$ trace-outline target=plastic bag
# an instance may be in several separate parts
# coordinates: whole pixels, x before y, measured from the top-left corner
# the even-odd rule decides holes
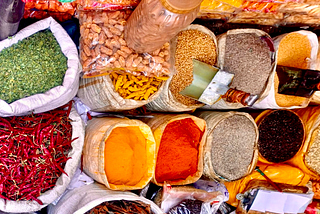
[[[243,11],[230,18],[229,23],[247,23],[261,25],[271,25],[271,26],[279,24],[282,22],[284,15],[283,13],[266,13],[247,11]]]
[[[31,10],[26,10],[25,9],[23,18],[25,19],[29,18],[34,19],[44,19],[48,17],[51,17],[60,22],[64,22],[64,21],[72,19],[72,15],[71,15],[68,13],[64,13],[56,12],[46,11],[30,9]]]
[[[258,163],[261,171],[274,182],[279,183],[289,184],[295,186],[304,186],[308,183],[310,179],[309,175],[305,174],[303,171],[298,168],[289,165],[283,164],[278,164],[270,165]],[[248,183],[252,180],[260,180],[265,181],[265,179],[259,172],[255,171],[243,179],[237,181],[231,182],[226,182],[224,183],[227,188],[229,192],[229,200],[227,203],[237,207],[238,203],[236,196],[239,193],[244,193],[247,187]]]
[[[205,13],[209,13],[207,14],[214,13],[235,13],[237,12],[237,8],[219,1],[215,0],[204,0],[201,4],[200,9],[200,13],[204,14]]]
[[[224,201],[228,201],[229,199],[229,193],[227,189],[223,183],[220,183],[216,181],[203,180],[201,179],[199,180],[192,185],[195,187],[195,188],[204,190],[208,192],[217,192],[217,191],[221,192],[224,196]]]
[[[80,11],[80,31],[81,35],[80,44],[80,56],[83,72],[84,70],[84,78],[99,76],[104,75],[112,71],[117,71],[128,72],[135,75],[156,76],[170,75],[169,69],[170,65],[168,62],[170,58],[169,43],[166,43],[162,48],[151,53],[138,54],[128,47],[126,42],[123,38],[124,34],[123,33],[127,19],[130,15],[132,11],[130,10],[120,10],[118,11]]]
[[[240,203],[237,208],[236,213],[242,214],[253,213],[253,212],[258,214],[267,213],[298,213],[302,213],[306,208],[308,204],[312,201],[313,193],[308,186],[297,186],[285,184],[277,183],[276,185],[281,189],[281,193],[273,187],[266,181],[253,180],[248,184],[244,193],[236,196],[240,199]],[[278,197],[277,208],[274,205],[275,201],[272,196]],[[268,197],[259,195],[260,196],[256,195],[260,193],[269,195]],[[263,208],[261,207],[262,203],[265,207]],[[256,207],[260,205],[260,209]]]
[[[75,14],[76,6],[76,2],[68,3],[62,3],[57,0],[22,0],[26,3],[25,6],[25,10],[35,9],[39,10],[43,10],[47,11],[56,12],[68,13],[73,16]]]
[[[185,186],[181,187],[172,187],[169,185],[164,185],[161,206],[165,213],[174,214],[213,214],[216,212],[223,201],[224,197],[221,192],[207,192],[203,190],[196,189],[192,187]]]
[[[139,4],[141,0],[78,0],[79,8],[79,9],[88,10],[114,10],[125,9],[135,7]]]
[[[275,3],[263,2],[257,2],[245,1],[242,6],[242,9],[246,11],[250,11],[266,13],[273,13],[277,12],[278,8],[279,8],[280,4]]]

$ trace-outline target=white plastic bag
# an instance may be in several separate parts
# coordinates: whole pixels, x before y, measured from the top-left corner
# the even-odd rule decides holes
[[[10,39],[7,39],[0,42],[0,51],[16,43],[21,40],[30,36],[42,30],[50,29],[59,44],[62,51],[67,58],[68,68],[65,74],[62,85],[53,88],[44,93],[34,95],[20,99],[10,104],[0,99],[0,116],[3,117],[25,115],[32,112],[37,113],[48,111],[59,107],[69,102],[77,93],[79,86],[79,59],[77,49],[72,40],[64,29],[52,18],[50,17],[37,22],[23,29]]]
[[[151,209],[154,214],[163,214],[162,210],[150,200],[138,196],[133,193],[129,192],[125,192],[109,190],[101,184],[95,183],[88,185],[84,186],[75,189],[69,192],[59,201],[57,205],[49,205],[48,210],[48,214],[82,214],[90,210],[100,204],[107,201],[121,200],[125,200],[134,201],[138,200],[151,205]]]
[[[63,173],[58,179],[54,188],[45,192],[37,198],[44,204],[42,205],[35,201],[16,201],[0,199],[0,210],[7,212],[25,212],[25,213],[37,211],[47,206],[57,199],[58,197],[62,195],[67,188],[80,162],[84,140],[84,125],[80,117],[73,108],[70,114],[69,118],[73,121],[71,122],[72,126],[72,139],[79,137],[71,143],[72,148],[68,155],[68,156],[72,158],[67,161],[64,170],[68,175],[68,176]]]
[[[165,213],[176,214],[185,214],[190,213],[190,209],[184,204],[180,207],[175,207],[178,205],[188,199],[192,201],[198,200],[202,202],[199,214],[214,214],[219,208],[221,204],[224,200],[224,195],[220,192],[208,192],[188,186],[172,187],[169,185],[164,185],[162,198],[161,207]]]

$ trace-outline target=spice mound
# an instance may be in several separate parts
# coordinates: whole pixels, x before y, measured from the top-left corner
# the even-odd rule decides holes
[[[54,187],[58,178],[65,172],[63,169],[68,159],[68,154],[71,148],[72,128],[68,117],[70,112],[60,109],[44,113],[36,114],[27,116],[17,117],[0,118],[0,160],[1,164],[0,171],[0,186],[1,192],[0,198],[14,201],[21,200],[31,200],[36,201],[42,205],[42,203],[38,198],[41,194]]]
[[[128,185],[133,186],[140,182],[147,173],[146,140],[138,127],[118,127],[113,129],[111,133],[105,142],[105,172],[107,176],[109,184],[120,185]]]
[[[116,91],[118,92],[120,96],[126,99],[143,100],[148,100],[149,97],[153,94],[157,92],[162,82],[168,79],[168,77],[147,77],[142,75],[138,76],[134,76],[134,75],[128,73],[124,74],[115,72],[110,73],[110,77],[112,81]]]
[[[176,99],[183,104],[189,106],[197,104],[200,104],[200,102],[182,95],[179,93],[182,91],[193,82],[193,63],[192,58],[211,65],[215,65],[217,59],[216,46],[212,37],[205,33],[198,30],[186,30],[179,33],[177,37],[177,42],[175,56],[175,63],[176,73],[173,77],[170,84],[170,90]]]
[[[256,139],[256,131],[254,126],[250,120],[246,117],[241,115],[234,115],[221,121],[214,129],[212,133],[212,141],[210,142],[212,146],[211,151],[212,161],[212,165],[215,172],[219,175],[227,179],[232,180],[240,179],[248,173],[248,169],[252,161],[254,152],[254,148]]]
[[[140,201],[134,201],[120,200],[118,201],[111,201],[105,202],[101,204],[86,212],[85,214],[124,214],[128,213],[133,214],[152,214],[151,208],[149,204],[146,204]]]
[[[62,52],[58,43],[50,30],[46,30],[32,35],[7,48],[3,49],[0,53],[0,77],[1,81],[0,88],[0,98],[8,103],[11,103],[22,98],[40,93],[43,93],[56,86],[62,85],[64,76],[67,69],[67,59]]]
[[[267,161],[277,163],[283,162],[293,158],[295,154],[299,151],[304,139],[304,127],[299,117],[294,113],[288,110],[276,110],[266,116],[261,122],[258,127],[259,129],[259,137],[258,148],[259,152]]]
[[[309,60],[311,57],[311,51],[312,47],[307,35],[303,35],[299,33],[291,33],[287,35],[282,39],[281,39],[278,50],[277,63],[278,64],[284,66],[299,68],[304,69],[308,69],[309,67]]]
[[[261,94],[265,86],[269,76],[272,71],[271,53],[268,44],[257,35],[253,33],[241,33],[239,34],[229,34],[226,39],[225,54],[223,69],[224,70],[229,72],[235,74],[233,81],[230,87],[238,89],[248,93],[257,95]]]
[[[319,130],[316,130],[314,133],[316,134],[315,138],[310,147],[310,148],[305,156],[305,162],[308,168],[320,175],[320,138],[320,134]],[[311,139],[313,139],[312,137]]]
[[[162,135],[156,165],[155,178],[158,183],[162,183],[165,181],[174,181],[185,180],[188,176],[192,176],[194,174],[198,171],[198,163],[199,147],[202,137],[203,133],[191,118],[186,119],[178,120],[172,122],[167,125]]]

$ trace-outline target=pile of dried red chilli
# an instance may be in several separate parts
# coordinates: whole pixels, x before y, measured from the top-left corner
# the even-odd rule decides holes
[[[45,113],[33,114],[27,116],[0,118],[0,198],[8,200],[33,200],[42,205],[42,202],[37,198],[42,193],[53,188],[58,178],[65,172],[63,169],[68,159],[68,154],[71,148],[72,136],[72,128],[69,117],[71,105],[68,105],[67,111],[62,108]]]

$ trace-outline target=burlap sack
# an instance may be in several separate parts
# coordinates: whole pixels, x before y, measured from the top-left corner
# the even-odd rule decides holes
[[[307,164],[305,158],[308,153],[316,138],[319,133],[320,127],[320,106],[317,106],[313,107],[309,107],[301,109],[297,109],[293,111],[300,117],[304,124],[305,130],[305,139],[303,144],[298,152],[292,159],[288,161],[288,164],[298,167],[305,173],[309,175],[313,180],[320,180],[320,174],[319,174]]]
[[[183,185],[190,184],[195,182],[202,176],[203,168],[203,147],[205,142],[206,130],[206,122],[203,120],[194,116],[186,114],[175,115],[169,114],[155,114],[153,119],[146,120],[147,125],[148,124],[152,130],[155,139],[156,145],[156,154],[158,153],[161,141],[162,135],[165,129],[168,124],[175,121],[189,118],[193,120],[196,125],[204,132],[201,141],[199,145],[198,164],[198,171],[193,175],[188,176],[185,180],[169,181],[166,183],[173,185]],[[159,183],[156,179],[154,174],[152,181],[154,183],[157,185],[162,186],[165,184],[163,183]]]
[[[103,76],[91,78],[80,78],[80,85],[79,90],[77,95],[85,105],[86,105],[93,111],[103,112],[112,111],[130,110],[133,109],[138,108],[156,99],[161,94],[164,87],[167,83],[163,82],[158,91],[151,95],[148,100],[139,101],[132,99],[125,99],[119,95],[115,88],[109,75],[105,75],[107,76]]]
[[[285,96],[278,94],[282,97],[276,98],[277,91],[275,89],[279,83],[278,77],[275,72],[274,75],[272,79],[272,82],[270,92],[268,96],[260,102],[254,105],[253,107],[259,109],[280,109],[285,107],[286,108],[292,109],[297,108],[303,108],[307,106],[312,98],[312,96],[309,98],[304,98],[295,96],[285,95]],[[308,36],[308,38],[310,42],[312,47],[311,52],[311,56],[309,68],[313,70],[318,68],[317,67],[318,63],[317,56],[319,45],[317,35],[309,31],[301,30],[302,31],[297,31],[292,33],[297,33]],[[284,34],[272,39],[274,40],[274,44],[276,51],[278,50],[279,46],[280,43],[283,38],[289,34]],[[286,97],[291,99],[291,101],[285,101]]]
[[[152,111],[167,112],[184,112],[194,110],[197,108],[201,107],[205,104],[198,104],[190,106],[185,105],[178,101],[171,92],[170,89],[170,85],[172,78],[171,76],[168,81],[165,84],[164,89],[160,95],[160,96],[155,99],[155,100],[151,102],[146,105],[147,109]],[[217,48],[217,42],[215,35],[214,34],[214,33],[205,27],[200,25],[191,25],[186,28],[182,31],[193,29],[193,30],[197,30],[207,34],[211,36]],[[171,68],[172,72],[170,73],[176,73],[176,71],[174,67],[175,61],[174,57],[175,57],[176,48],[177,40],[177,36],[171,40],[170,43],[170,55],[171,57],[170,62],[172,66]],[[217,49],[215,50],[218,51]]]
[[[218,65],[222,70],[224,66],[225,52],[227,35],[235,34],[252,33],[256,34],[258,36],[265,36],[270,38],[270,37],[266,32],[256,29],[233,29],[235,30],[230,30],[226,33],[219,36],[218,37],[218,54],[219,52],[218,59]],[[256,103],[260,103],[263,99],[267,97],[273,85],[273,77],[275,72],[276,66],[274,62],[276,61],[276,57],[275,53],[270,51],[270,56],[273,63],[272,66],[267,83],[266,81],[264,89],[261,93],[259,98]],[[220,99],[219,101],[214,104],[210,106],[209,105],[205,105],[202,109],[237,109],[245,107],[242,104],[238,103],[231,103],[227,102],[223,99]]]
[[[155,141],[152,132],[149,126],[142,122],[137,120],[132,120],[125,118],[95,118],[87,122],[86,133],[84,146],[83,153],[83,169],[85,173],[86,173],[95,180],[103,184],[108,188],[114,190],[128,190],[141,189],[145,187],[149,182],[154,175],[155,165],[155,148],[156,150]],[[104,159],[105,142],[108,138],[113,129],[118,127],[138,127],[144,136],[146,140],[147,166],[147,172],[140,182],[133,186],[125,185],[118,185],[110,184],[106,175],[105,170],[105,157]]]
[[[294,111],[288,109],[287,111],[291,111],[292,112],[299,117],[300,120],[303,125],[304,130],[304,134],[303,139],[304,139],[299,151],[298,151],[294,157],[289,160],[280,163],[289,163],[298,155],[299,157],[299,153],[302,151],[305,144],[306,134],[306,129],[305,124],[301,117]],[[277,110],[266,110],[261,113],[255,118],[255,121],[258,127],[258,129],[261,123],[268,115]],[[275,164],[267,160],[259,153],[259,160],[261,163],[270,164]]]
[[[35,201],[11,201],[0,199],[0,210],[2,211],[15,213],[20,212],[24,213],[27,212],[34,212],[38,211],[47,206],[53,202],[61,196],[67,188],[80,163],[82,151],[84,140],[84,125],[82,120],[76,111],[73,109],[70,114],[70,116],[72,127],[72,139],[79,137],[71,143],[72,148],[68,155],[68,156],[72,158],[67,161],[64,170],[68,175],[68,176],[63,173],[58,179],[54,188],[45,192],[37,198],[44,203],[41,205]]]
[[[258,159],[258,151],[257,146],[258,138],[259,134],[258,129],[252,117],[248,113],[240,112],[220,112],[206,111],[201,112],[196,112],[196,116],[197,115],[205,120],[207,124],[207,135],[206,142],[204,148],[204,162],[203,175],[208,178],[215,180],[224,181],[232,181],[227,178],[225,178],[215,172],[214,167],[212,163],[213,158],[212,153],[213,152],[211,147],[213,138],[212,134],[214,130],[219,123],[225,119],[235,115],[239,115],[243,116],[251,122],[255,129],[256,137],[254,142],[254,146],[252,152],[253,153],[251,162],[248,166],[247,173],[243,177],[239,177],[237,180],[242,178],[251,173],[255,169]]]
[[[258,189],[264,190],[277,191],[271,184],[266,181],[254,180],[253,180],[249,182],[246,188],[245,192],[250,192],[251,190]],[[305,186],[295,186],[287,184],[277,183],[277,186],[284,192],[289,193],[306,194],[309,190],[309,188]],[[262,214],[263,212],[256,211],[250,210],[251,211],[247,212],[242,202],[240,202],[237,208],[236,213],[239,214]],[[270,212],[265,212],[268,213],[272,213]],[[311,194],[313,193],[308,193]]]

